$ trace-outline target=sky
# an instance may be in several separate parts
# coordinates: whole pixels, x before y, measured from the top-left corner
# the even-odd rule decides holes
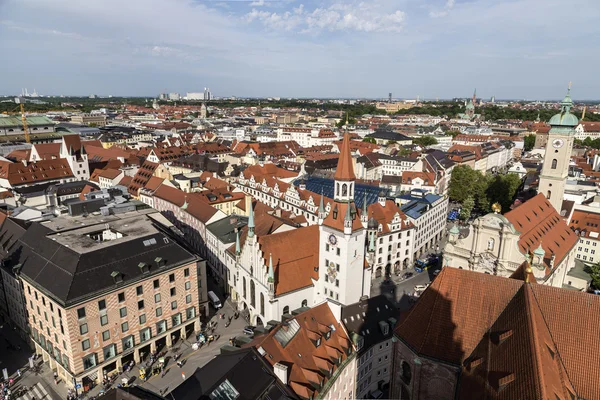
[[[600,99],[600,82],[598,78],[600,25],[600,0],[320,0],[0,0],[0,94],[19,94],[22,88],[48,95],[156,96],[162,92],[200,92],[209,86],[214,96],[364,98],[387,98],[389,91],[396,98],[435,98],[470,97],[475,89],[481,98],[542,99],[562,99],[570,80],[574,100]]]

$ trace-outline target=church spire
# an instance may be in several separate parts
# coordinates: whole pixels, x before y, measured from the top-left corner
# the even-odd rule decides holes
[[[268,282],[274,282],[274,271],[272,257],[272,253],[270,253],[269,258],[268,277]]]
[[[236,240],[235,249],[236,255],[239,255],[241,252],[240,239],[240,235],[239,231],[240,230],[236,231]]]

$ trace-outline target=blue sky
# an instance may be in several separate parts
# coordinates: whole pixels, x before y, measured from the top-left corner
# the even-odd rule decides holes
[[[600,99],[598,39],[600,35],[600,0],[375,0],[367,1],[333,0],[329,1],[279,0],[224,1],[206,0],[0,0],[0,53],[6,61],[0,62],[0,94],[15,94],[25,87],[43,94],[155,95],[162,91],[186,93],[210,88],[218,96],[345,97],[387,97],[388,91],[400,98],[446,98],[471,95],[475,87],[480,97],[540,99],[562,97],[569,81],[573,81],[573,98],[578,99]]]

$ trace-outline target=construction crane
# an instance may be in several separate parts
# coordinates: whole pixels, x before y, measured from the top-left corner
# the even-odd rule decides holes
[[[27,122],[25,114],[24,105],[23,103],[20,104],[21,116],[22,124],[26,143],[31,143],[30,138]]]

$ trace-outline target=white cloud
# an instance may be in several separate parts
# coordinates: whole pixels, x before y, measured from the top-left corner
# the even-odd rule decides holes
[[[264,11],[254,9],[242,18],[247,22],[261,22],[267,29],[289,31],[299,31],[303,33],[319,33],[323,31],[349,31],[372,32],[397,32],[402,29],[405,18],[405,13],[399,10],[389,13],[382,13],[374,3],[361,3],[357,5],[336,3],[325,8],[319,7],[307,12],[303,4],[291,11],[280,13]]]
[[[453,8],[455,4],[455,0],[448,0],[442,10],[434,10],[430,11],[429,16],[433,18],[438,18],[446,16]]]
[[[265,1],[263,0],[254,0],[256,1],[252,1],[249,5],[253,7],[261,7],[266,5]]]

